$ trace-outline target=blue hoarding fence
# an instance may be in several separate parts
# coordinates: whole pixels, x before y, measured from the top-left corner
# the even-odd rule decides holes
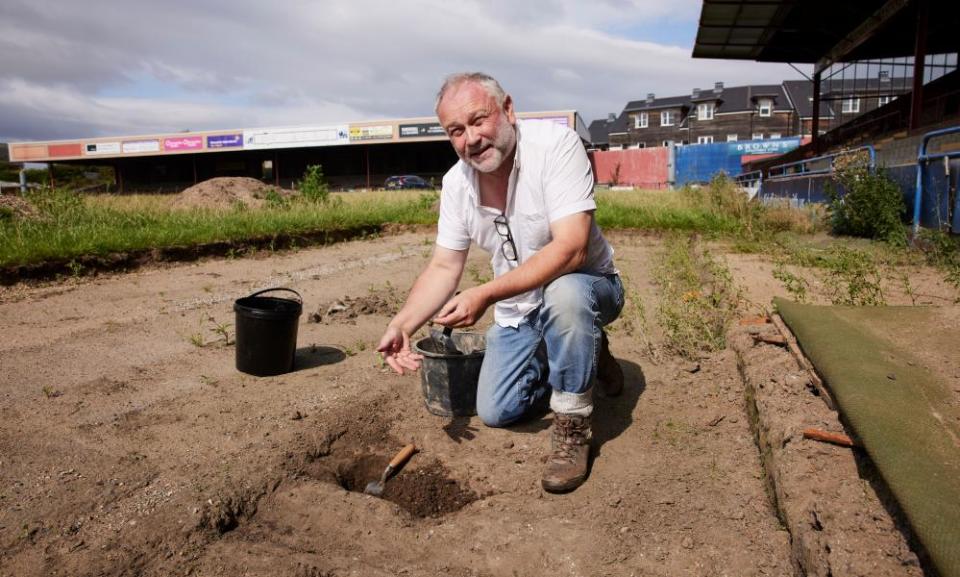
[[[800,137],[770,140],[758,140],[690,145],[676,147],[675,184],[679,186],[694,183],[707,183],[720,172],[735,176],[742,172],[742,156],[769,154],[782,154],[800,146]]]

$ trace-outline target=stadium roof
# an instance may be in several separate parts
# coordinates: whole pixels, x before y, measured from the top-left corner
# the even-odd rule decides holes
[[[704,0],[693,55],[698,58],[741,59],[772,62],[817,63],[834,54],[840,54],[835,60],[851,61],[914,55],[918,0],[859,0],[855,2],[830,0]],[[929,1],[930,14],[926,38],[926,54],[951,53],[957,50],[957,26],[960,19],[960,1],[937,2]]]

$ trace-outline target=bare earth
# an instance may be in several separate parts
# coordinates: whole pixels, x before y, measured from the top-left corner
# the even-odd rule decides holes
[[[548,448],[550,416],[506,430],[487,429],[476,419],[443,419],[425,411],[418,376],[395,376],[384,369],[372,350],[390,316],[430,254],[432,234],[406,234],[242,260],[213,260],[43,286],[5,288],[0,291],[0,567],[1,575],[288,575],[307,576],[450,575],[783,576],[799,574],[802,552],[768,495],[770,468],[762,463],[734,348],[701,359],[698,367],[663,352],[655,325],[656,289],[650,282],[650,261],[660,241],[644,235],[611,234],[632,301],[644,303],[652,346],[622,319],[611,332],[612,348],[628,376],[622,397],[598,400],[594,429],[595,458],[588,483],[568,496],[549,495],[539,488],[539,473]],[[297,371],[280,377],[254,378],[234,370],[234,347],[223,340],[233,335],[233,300],[262,287],[291,286],[303,295]],[[832,575],[920,575],[916,558],[855,466],[810,466],[817,453],[841,452],[853,464],[848,449],[808,444],[796,467],[826,475],[789,485],[793,491],[855,486],[870,525],[845,526],[838,539],[852,551],[841,559],[885,557],[891,562],[872,572],[852,562],[830,568]],[[760,256],[728,255],[735,280],[755,304],[785,292]],[[380,499],[361,493],[401,445],[412,440],[420,449]],[[801,386],[799,394],[768,401],[786,415],[816,414],[820,426],[830,425],[819,400]],[[475,249],[464,282],[469,285],[490,274],[486,256]],[[932,279],[924,291],[947,293]],[[779,363],[760,354],[759,363]]]

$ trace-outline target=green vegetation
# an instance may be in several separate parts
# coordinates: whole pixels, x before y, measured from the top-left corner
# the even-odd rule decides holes
[[[0,219],[0,266],[7,266],[143,249],[189,246],[220,241],[241,242],[252,239],[379,226],[385,223],[416,224],[434,224],[437,216],[431,210],[437,194],[391,192],[387,193],[349,193],[331,196],[330,202],[312,202],[296,197],[286,202],[267,203],[265,208],[257,210],[236,207],[226,210],[197,209],[177,210],[170,208],[171,196],[149,195],[115,196],[83,196],[62,190],[46,189],[27,195],[39,214],[34,218]]]
[[[597,195],[597,222],[603,228],[634,228],[651,230],[696,232],[719,237],[727,237],[750,243],[769,240],[779,234],[787,232],[806,234],[816,232],[823,222],[822,209],[813,206],[797,209],[785,204],[764,205],[748,199],[735,183],[724,174],[718,174],[707,186],[686,186],[678,191],[616,191],[600,190]]]
[[[835,234],[854,236],[881,240],[896,246],[906,246],[907,235],[902,220],[906,207],[899,187],[884,174],[882,170],[872,173],[863,162],[852,161],[836,167],[836,181],[843,189],[843,194],[835,187],[828,187],[829,205],[832,229]]]
[[[663,251],[659,256],[654,275],[659,288],[658,320],[663,329],[667,347],[674,352],[686,358],[697,359],[702,353],[720,350],[725,347],[725,336],[728,325],[737,313],[741,297],[726,266],[714,258],[695,236],[685,237],[676,236],[667,239]]]
[[[308,165],[302,180],[299,184],[298,188],[303,198],[308,201],[313,202],[326,203],[329,199],[329,189],[324,177],[321,165]]]

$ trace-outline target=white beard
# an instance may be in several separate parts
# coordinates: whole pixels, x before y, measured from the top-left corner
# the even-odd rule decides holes
[[[498,132],[495,139],[489,148],[483,152],[484,157],[481,161],[473,158],[461,156],[462,160],[479,172],[488,173],[495,171],[500,167],[510,152],[516,146],[516,129],[508,120],[505,115],[502,115]]]

